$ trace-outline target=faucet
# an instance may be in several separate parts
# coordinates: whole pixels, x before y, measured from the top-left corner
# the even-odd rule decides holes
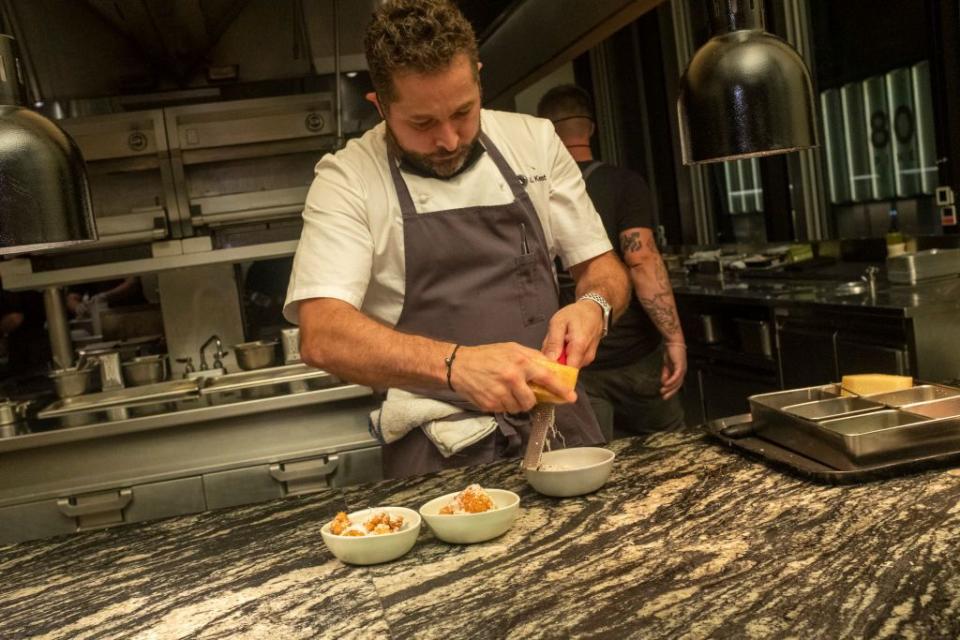
[[[222,358],[228,354],[228,352],[223,351],[222,342],[218,335],[214,334],[204,342],[200,349],[200,370],[203,371],[209,369],[205,356],[205,350],[211,343],[215,344],[216,350],[214,354],[213,369],[222,369],[226,374],[226,370],[222,362]]]
[[[724,267],[722,259],[718,254],[717,259],[718,275],[720,288],[721,290],[725,288],[725,284]]]
[[[872,265],[865,269],[864,273],[861,279],[866,282],[869,288],[869,293],[871,297],[876,297],[876,283],[879,272],[879,267]]]

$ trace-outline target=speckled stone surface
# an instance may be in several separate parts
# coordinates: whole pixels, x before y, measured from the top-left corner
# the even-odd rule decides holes
[[[854,486],[822,486],[792,477],[740,456],[692,432],[613,442],[618,457],[610,483],[594,495],[560,500],[539,496],[526,486],[514,461],[369,486],[0,548],[0,638],[422,638],[572,637],[705,638],[960,637],[960,471],[940,471]],[[321,541],[319,528],[339,510],[386,504],[417,507],[432,497],[462,488],[470,482],[513,490],[521,494],[521,512],[511,531],[488,543],[455,547],[435,540],[425,526],[413,551],[395,562],[369,567],[347,567],[332,557]]]

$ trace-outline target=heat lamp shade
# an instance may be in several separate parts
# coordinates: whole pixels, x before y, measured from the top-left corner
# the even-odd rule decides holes
[[[683,162],[687,165],[777,154],[814,147],[817,143],[812,82],[807,68],[799,54],[785,41],[760,29],[742,29],[714,36],[696,52],[681,79],[678,109]]]
[[[0,255],[43,251],[97,240],[88,182],[81,153],[70,137],[53,122],[40,114],[20,106],[0,105]]]

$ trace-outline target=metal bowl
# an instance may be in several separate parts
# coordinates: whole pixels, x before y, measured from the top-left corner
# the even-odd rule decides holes
[[[96,366],[89,366],[82,368],[75,367],[53,370],[48,375],[53,383],[58,397],[65,398],[79,396],[94,390],[98,375],[98,370]]]
[[[277,364],[277,350],[278,340],[261,340],[234,345],[234,349],[238,365],[241,369],[250,370],[264,368],[273,366]]]
[[[140,386],[165,381],[168,373],[167,358],[165,354],[137,357],[122,363],[123,377],[128,386]]]

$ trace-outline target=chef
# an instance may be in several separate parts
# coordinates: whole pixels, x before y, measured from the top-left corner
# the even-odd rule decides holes
[[[304,227],[294,261],[283,315],[301,326],[301,355],[307,363],[373,388],[414,391],[417,397],[454,405],[497,426],[489,434],[452,454],[439,446],[435,430],[416,428],[383,446],[383,464],[386,477],[402,477],[519,455],[529,428],[528,411],[537,403],[530,384],[539,385],[569,402],[556,409],[556,426],[566,447],[604,442],[586,395],[567,390],[545,363],[565,353],[569,366],[581,367],[593,360],[599,341],[629,300],[629,282],[586,191],[578,168],[546,119],[482,109],[477,44],[471,25],[448,0],[390,0],[377,7],[364,40],[374,92],[368,95],[384,121],[318,164],[303,212]],[[559,309],[553,259],[557,255],[576,280],[577,301]]]

